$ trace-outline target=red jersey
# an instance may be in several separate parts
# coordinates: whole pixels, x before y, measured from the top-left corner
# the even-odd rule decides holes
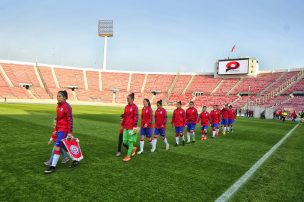
[[[221,111],[222,120],[223,119],[228,119],[229,115],[228,116],[229,109],[227,108],[223,108]]]
[[[144,127],[145,124],[149,125],[146,127],[148,128],[152,128],[152,124],[153,114],[152,110],[148,105],[147,107],[143,107],[141,117],[141,127]]]
[[[201,112],[198,119],[198,124],[200,120],[201,121],[201,125],[204,126],[208,126],[208,125],[210,121],[210,116],[209,112],[205,111],[206,112]]]
[[[58,103],[57,106],[57,112],[56,125],[55,130],[58,132],[63,132],[72,133],[73,125],[72,109],[70,105],[67,102],[63,101],[62,103]]]
[[[123,122],[122,124],[124,129],[130,130],[137,126],[138,122],[138,107],[134,104],[129,104],[125,106]]]
[[[228,119],[233,120],[237,119],[236,118],[236,115],[235,110],[231,109],[229,109],[228,112]]]
[[[181,109],[175,109],[173,113],[172,120],[172,122],[171,122],[175,127],[179,127],[187,125],[186,124],[186,120],[185,109],[184,111],[181,107]]]
[[[193,107],[194,108],[188,108],[186,111],[186,122],[189,123],[196,123],[198,118],[198,114],[197,109]]]
[[[220,111],[218,110],[212,110],[210,113],[210,122],[213,124],[218,124],[220,121]]]
[[[163,108],[158,108],[155,112],[155,128],[159,129],[166,126],[167,118],[167,113],[165,109]]]
[[[51,136],[51,138],[49,139],[52,139],[55,143],[57,139],[57,135],[56,135],[52,133]]]

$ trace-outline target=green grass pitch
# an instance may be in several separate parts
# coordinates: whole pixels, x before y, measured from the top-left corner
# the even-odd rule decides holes
[[[145,154],[135,157],[129,162],[123,162],[121,157],[115,157],[117,147],[119,126],[119,116],[124,109],[117,107],[83,106],[73,106],[74,124],[74,136],[79,137],[84,159],[77,168],[72,169],[67,165],[62,165],[59,161],[56,173],[49,175],[42,174],[45,169],[43,162],[49,158],[52,147],[47,145],[52,129],[52,121],[55,116],[55,105],[5,104],[0,104],[0,201],[123,201],[213,201],[218,197],[240,177],[261,157],[292,128],[296,125],[290,122],[282,123],[277,121],[240,118],[236,121],[233,134],[222,136],[214,140],[210,138],[204,142],[199,141],[190,145],[174,147],[175,139],[172,126],[168,123],[167,130],[167,136],[171,147],[169,151],[165,151],[160,138],[156,153],[150,153],[150,145],[145,143]],[[304,143],[304,126],[300,125],[294,133],[233,197],[231,201],[304,201]],[[200,134],[198,126],[196,134]],[[171,120],[171,112],[168,119]],[[209,127],[209,137],[211,132]]]

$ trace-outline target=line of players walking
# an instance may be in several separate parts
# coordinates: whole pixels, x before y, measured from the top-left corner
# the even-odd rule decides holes
[[[127,150],[127,155],[123,159],[123,161],[129,161],[133,156],[142,154],[144,152],[145,136],[151,147],[151,152],[155,152],[159,134],[163,141],[166,150],[169,150],[169,144],[166,135],[167,113],[162,104],[162,100],[157,101],[157,108],[154,117],[154,135],[152,138],[152,131],[153,113],[149,99],[143,99],[143,106],[141,114],[140,139],[139,146],[139,151],[137,152],[138,149],[135,145],[137,140],[138,116],[138,108],[134,103],[134,92],[127,96],[127,104],[121,117],[121,123],[119,136],[118,149],[116,156],[121,156],[122,149],[121,151],[122,144]],[[181,101],[177,102],[177,107],[173,112],[171,124],[175,129],[175,146],[180,146],[180,138],[183,146],[187,143],[195,142],[195,134],[196,124],[200,123],[201,127],[201,140],[203,141],[207,140],[207,132],[209,124],[212,128],[212,139],[219,135],[220,126],[223,135],[232,131],[232,129],[236,116],[235,110],[232,109],[232,106],[227,104],[220,110],[218,105],[214,105],[213,110],[209,113],[206,106],[202,106],[202,112],[199,114],[197,110],[194,106],[194,102],[190,100],[189,107],[186,111],[182,108]],[[184,132],[185,126],[187,129],[187,142],[185,141]]]

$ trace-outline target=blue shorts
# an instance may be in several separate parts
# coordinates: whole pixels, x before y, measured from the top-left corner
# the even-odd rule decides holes
[[[212,124],[212,128],[217,128],[218,129],[219,128],[219,124]]]
[[[188,123],[186,124],[187,126],[187,131],[194,131],[196,127],[196,124],[194,123]]]
[[[184,127],[182,126],[178,127],[175,127],[175,133],[181,134],[182,132],[183,134]]]
[[[228,122],[229,126],[230,125],[234,124],[234,120],[233,119],[229,119]]]
[[[146,136],[147,138],[151,138],[152,133],[152,129],[150,128],[141,128],[140,131],[140,136]]]
[[[61,140],[67,137],[67,132],[65,132],[59,131],[61,132],[57,132],[57,139],[55,143],[55,146],[60,147],[61,145]]]
[[[165,137],[166,134],[165,129],[166,128],[155,128],[154,131],[154,135],[159,135],[160,133],[160,136]]]
[[[205,125],[201,126],[201,128],[202,132],[203,130],[207,130],[208,129],[208,125]]]
[[[222,120],[221,124],[224,125],[228,125],[228,119],[222,119]]]

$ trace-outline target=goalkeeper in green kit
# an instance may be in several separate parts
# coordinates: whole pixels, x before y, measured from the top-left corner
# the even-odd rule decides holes
[[[138,114],[138,108],[134,103],[134,93],[132,93],[127,96],[127,103],[129,103],[125,106],[124,113],[123,117],[124,117],[122,124],[123,128],[123,144],[124,144],[128,145],[128,149],[127,156],[122,160],[125,161],[129,161],[136,153],[137,147],[133,146],[136,142],[137,138],[137,134]]]

